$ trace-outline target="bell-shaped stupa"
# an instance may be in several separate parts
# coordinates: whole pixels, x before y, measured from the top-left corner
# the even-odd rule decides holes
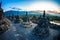
[[[1,7],[1,1],[0,3],[0,34],[1,34],[5,32],[11,27],[10,22],[7,18],[4,17],[4,13],[2,8]]]

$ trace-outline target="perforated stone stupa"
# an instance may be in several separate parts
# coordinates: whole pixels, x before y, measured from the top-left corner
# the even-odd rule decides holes
[[[33,29],[33,34],[37,36],[47,36],[49,33],[49,22],[50,24],[49,20],[45,17],[45,12],[44,10],[43,15],[40,19],[37,26]]]
[[[28,12],[26,12],[26,16],[24,18],[22,23],[23,27],[32,27],[33,25],[33,24],[30,20],[28,14]]]
[[[1,7],[1,1],[0,3],[0,34],[1,34],[5,32],[11,27],[10,22],[7,18],[4,17],[4,13],[2,8]]]

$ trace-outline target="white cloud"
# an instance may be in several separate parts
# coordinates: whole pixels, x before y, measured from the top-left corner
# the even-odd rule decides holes
[[[32,5],[28,5],[24,7],[21,8],[28,11],[31,10],[49,10],[53,11],[54,10],[59,11],[59,8],[56,3],[48,2],[36,2],[34,3],[30,4]]]

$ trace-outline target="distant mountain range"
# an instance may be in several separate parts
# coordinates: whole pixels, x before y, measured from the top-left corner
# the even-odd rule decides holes
[[[26,11],[17,11],[12,10],[4,12],[5,16],[9,16],[16,15],[25,15],[26,13]],[[37,12],[33,11],[28,11],[28,14],[37,15],[42,15],[44,13],[39,12],[35,11]],[[56,16],[60,17],[60,14],[50,14],[46,13],[46,16]]]
[[[25,15],[26,13],[26,11],[17,11],[9,10],[11,11],[7,11],[3,13],[7,16],[18,15]],[[39,15],[43,13],[41,13],[32,11],[28,11],[28,14],[34,14]]]
[[[8,16],[17,15],[21,15],[25,14],[25,11],[15,11],[12,10],[4,12],[5,15]]]

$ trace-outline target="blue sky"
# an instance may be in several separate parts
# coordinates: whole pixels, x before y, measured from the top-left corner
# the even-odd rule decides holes
[[[42,1],[47,2],[45,1],[50,2],[56,3],[59,7],[60,5],[60,0],[1,0],[2,2],[2,7],[5,11],[6,10],[10,9],[10,7],[18,7],[16,6],[22,7],[23,6],[24,7],[34,3],[35,2],[41,2]]]

